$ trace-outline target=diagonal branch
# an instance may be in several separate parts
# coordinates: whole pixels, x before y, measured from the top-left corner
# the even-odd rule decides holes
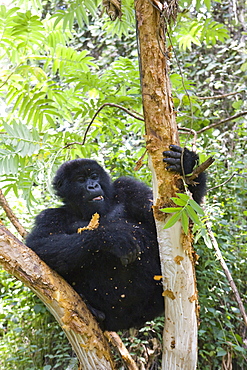
[[[193,180],[197,178],[199,174],[205,171],[215,160],[213,157],[209,157],[207,160],[195,168],[190,176],[185,176],[185,182],[190,185],[193,185],[194,183],[194,181]]]
[[[23,238],[25,238],[27,236],[27,232],[23,226],[21,224],[18,219],[14,214],[9,205],[1,189],[0,190],[0,205],[4,210],[7,216],[18,232],[22,237]]]
[[[241,112],[225,119],[220,121],[207,126],[198,131],[197,130],[197,134],[200,134],[210,129],[218,126],[233,120],[245,115],[247,115],[247,111],[242,111],[244,112]]]
[[[244,90],[236,92],[235,92],[219,95],[212,96],[202,97],[197,96],[197,99],[202,100],[220,99],[224,99],[226,97],[235,95],[240,94],[244,92]]]
[[[113,103],[105,103],[99,107],[95,113],[93,117],[89,123],[84,134],[82,142],[72,142],[67,144],[62,148],[65,149],[69,147],[69,146],[76,145],[83,145],[85,144],[87,135],[96,117],[104,107],[108,106],[117,108],[122,110],[129,114],[131,116],[139,120],[144,121],[144,119],[142,115],[138,113],[132,111],[120,105]]]
[[[44,303],[63,329],[79,359],[83,369],[92,370],[113,370],[114,366],[111,360],[110,350],[101,330],[79,295],[74,291],[72,287],[55,272],[48,267],[34,252],[22,243],[9,232],[4,226],[0,226],[0,263],[6,271],[13,275],[20,280],[34,292]]]
[[[216,238],[215,238],[212,230],[210,225],[208,221],[206,221],[206,226],[208,233],[209,236],[214,249],[215,249],[216,255],[219,260],[230,286],[234,294],[235,299],[238,305],[245,324],[247,327],[247,317],[245,309],[239,293],[235,283],[226,263],[223,257],[217,242]]]
[[[108,106],[115,107],[124,111],[133,117],[139,120],[144,121],[144,119],[141,115],[133,113],[132,111],[120,105],[113,103],[104,103],[103,105],[99,107],[97,111],[95,113],[88,126],[86,130],[83,138],[82,145],[86,144],[85,143],[87,134],[94,120],[99,113],[104,107]]]

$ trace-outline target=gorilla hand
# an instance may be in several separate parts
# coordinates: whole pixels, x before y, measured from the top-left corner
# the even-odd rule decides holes
[[[163,154],[165,157],[169,157],[162,160],[167,163],[169,166],[165,167],[168,169],[166,170],[175,171],[181,174],[182,174],[182,168],[181,164],[183,149],[180,147],[176,145],[170,145],[170,151],[164,151]]]
[[[126,266],[134,262],[140,254],[141,252],[141,248],[139,244],[138,243],[138,239],[134,237],[134,235],[129,234],[125,234],[121,236],[119,236],[118,245],[116,248],[116,244],[113,250],[110,250],[111,253],[120,259],[122,266]]]

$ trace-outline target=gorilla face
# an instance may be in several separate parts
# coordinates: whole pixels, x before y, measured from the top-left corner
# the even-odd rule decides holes
[[[110,178],[101,166],[95,161],[87,159],[77,159],[65,163],[59,168],[53,182],[53,186],[58,196],[63,200],[65,204],[71,207],[75,211],[85,220],[90,220],[92,215],[97,211],[101,216],[107,213],[110,207],[112,192],[112,184]]]

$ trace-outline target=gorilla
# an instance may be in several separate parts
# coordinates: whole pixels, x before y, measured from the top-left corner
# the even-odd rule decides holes
[[[144,184],[134,179],[122,176],[113,182],[105,171],[96,161],[89,159],[76,159],[64,163],[58,170],[53,181],[53,186],[58,197],[62,198],[63,204],[60,208],[50,208],[43,211],[36,217],[35,226],[26,239],[27,246],[37,253],[43,261],[60,274],[83,298],[103,329],[114,331],[143,326],[147,320],[151,320],[163,313],[164,309],[164,300],[162,296],[162,284],[154,279],[154,275],[161,275],[159,255],[156,231],[152,210],[152,191]],[[168,170],[187,174],[191,173],[198,159],[198,154],[171,144],[170,150],[163,153]],[[205,193],[206,185],[205,172],[198,176],[196,185],[189,187],[194,199],[200,203]],[[99,223],[97,227],[91,228],[87,226],[95,213],[99,215]]]

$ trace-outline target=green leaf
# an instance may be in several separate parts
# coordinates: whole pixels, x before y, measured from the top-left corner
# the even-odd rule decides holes
[[[176,193],[177,196],[181,199],[182,199],[187,202],[190,198],[189,195],[188,195],[185,193]]]
[[[171,198],[173,202],[177,205],[181,206],[185,206],[187,203],[188,202],[184,200],[179,198],[173,197]]]
[[[198,225],[200,224],[200,220],[198,216],[194,210],[189,204],[186,208],[186,211],[188,215],[194,223],[198,224]]]
[[[169,218],[164,227],[164,229],[167,229],[173,226],[181,217],[181,212],[181,211],[174,214]]]
[[[162,212],[169,213],[174,213],[182,210],[182,208],[180,207],[169,207],[161,209]]]
[[[184,232],[187,236],[188,233],[189,223],[189,218],[185,210],[181,213],[181,222]]]
[[[196,212],[197,213],[202,216],[205,216],[205,214],[203,210],[200,206],[195,200],[190,198],[188,203],[191,205],[191,206]]]

